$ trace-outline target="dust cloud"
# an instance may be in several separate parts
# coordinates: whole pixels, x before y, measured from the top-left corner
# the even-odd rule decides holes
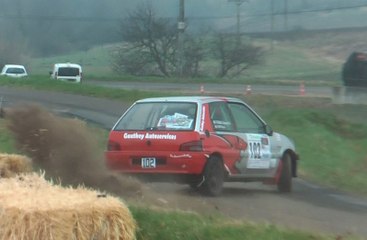
[[[142,195],[142,185],[138,180],[118,174],[113,173],[106,168],[104,160],[103,150],[99,147],[95,135],[87,128],[86,123],[77,119],[64,118],[56,115],[48,111],[37,105],[22,105],[6,110],[7,127],[13,133],[18,150],[32,159],[35,170],[44,170],[47,178],[55,181],[59,181],[64,185],[69,185],[73,186],[82,185],[120,196],[127,197],[137,197]]]
[[[44,170],[47,179],[51,179],[55,182],[60,182],[64,186],[75,186],[82,185],[99,190],[103,193],[112,194],[121,197],[128,202],[146,207],[147,205],[167,209],[167,208],[203,212],[207,212],[212,210],[213,206],[205,201],[195,192],[188,192],[188,188],[180,192],[178,185],[173,184],[155,185],[140,181],[134,178],[115,173],[107,169],[104,160],[104,154],[93,132],[87,127],[85,122],[77,119],[64,118],[50,112],[40,106],[31,104],[27,105],[25,104],[6,109],[5,114],[8,129],[12,132],[19,152],[31,158],[33,162],[34,171]]]

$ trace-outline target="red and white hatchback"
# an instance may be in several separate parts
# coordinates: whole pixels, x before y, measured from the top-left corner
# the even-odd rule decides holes
[[[140,177],[153,181],[166,181],[179,180],[209,195],[217,195],[221,193],[224,181],[258,181],[276,184],[280,192],[290,192],[292,188],[292,177],[296,177],[298,156],[293,143],[285,136],[275,132],[245,103],[239,99],[235,98],[200,96],[191,96],[187,97],[171,97],[143,99],[135,102],[120,118],[110,132],[106,160],[107,164],[110,169]]]

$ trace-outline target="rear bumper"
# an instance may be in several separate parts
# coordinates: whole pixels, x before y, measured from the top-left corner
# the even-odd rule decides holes
[[[55,79],[59,80],[71,82],[75,82],[77,83],[81,82],[81,78],[79,77],[61,77],[59,76]]]
[[[198,152],[174,152],[167,154],[167,152],[161,153],[156,153],[152,156],[147,153],[140,153],[138,156],[136,152],[128,152],[110,151],[105,153],[106,163],[109,169],[123,173],[136,174],[187,174],[194,175],[201,174],[207,161],[206,154],[202,152],[196,153]],[[141,157],[154,157],[156,160],[156,167],[152,168],[143,168],[141,164]]]

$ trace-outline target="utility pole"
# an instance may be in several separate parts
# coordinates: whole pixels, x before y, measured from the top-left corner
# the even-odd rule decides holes
[[[236,27],[237,41],[237,46],[239,46],[241,41],[240,33],[241,29],[240,24],[240,7],[243,2],[248,1],[246,0],[228,0],[228,2],[232,2],[236,3],[237,13],[237,23]]]
[[[270,36],[271,42],[271,50],[273,50],[273,48],[274,42],[273,44],[274,38],[273,40],[274,36],[274,16],[275,18],[274,13],[274,0],[270,0],[271,2],[271,38]]]
[[[178,29],[178,73],[179,77],[182,77],[183,73],[183,68],[184,44],[184,32],[186,27],[185,20],[185,0],[179,0],[179,13],[177,29]]]
[[[287,32],[288,30],[288,0],[284,0],[284,31]]]

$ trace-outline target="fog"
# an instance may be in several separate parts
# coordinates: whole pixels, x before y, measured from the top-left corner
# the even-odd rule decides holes
[[[177,22],[179,0],[142,0],[138,1],[118,0],[81,0],[67,1],[45,0],[0,0],[0,49],[11,48],[21,51],[24,55],[35,56],[50,56],[65,53],[76,50],[85,50],[93,46],[121,41],[121,21],[134,9],[140,4],[147,3],[151,4],[159,17],[167,18]],[[254,0],[246,0],[240,6],[240,31],[244,33],[300,30],[307,29],[319,29],[357,27],[365,25],[365,14],[367,10],[367,0]],[[203,28],[226,32],[236,32],[236,2],[228,0],[185,0],[185,15],[188,26],[187,31],[200,32]]]

